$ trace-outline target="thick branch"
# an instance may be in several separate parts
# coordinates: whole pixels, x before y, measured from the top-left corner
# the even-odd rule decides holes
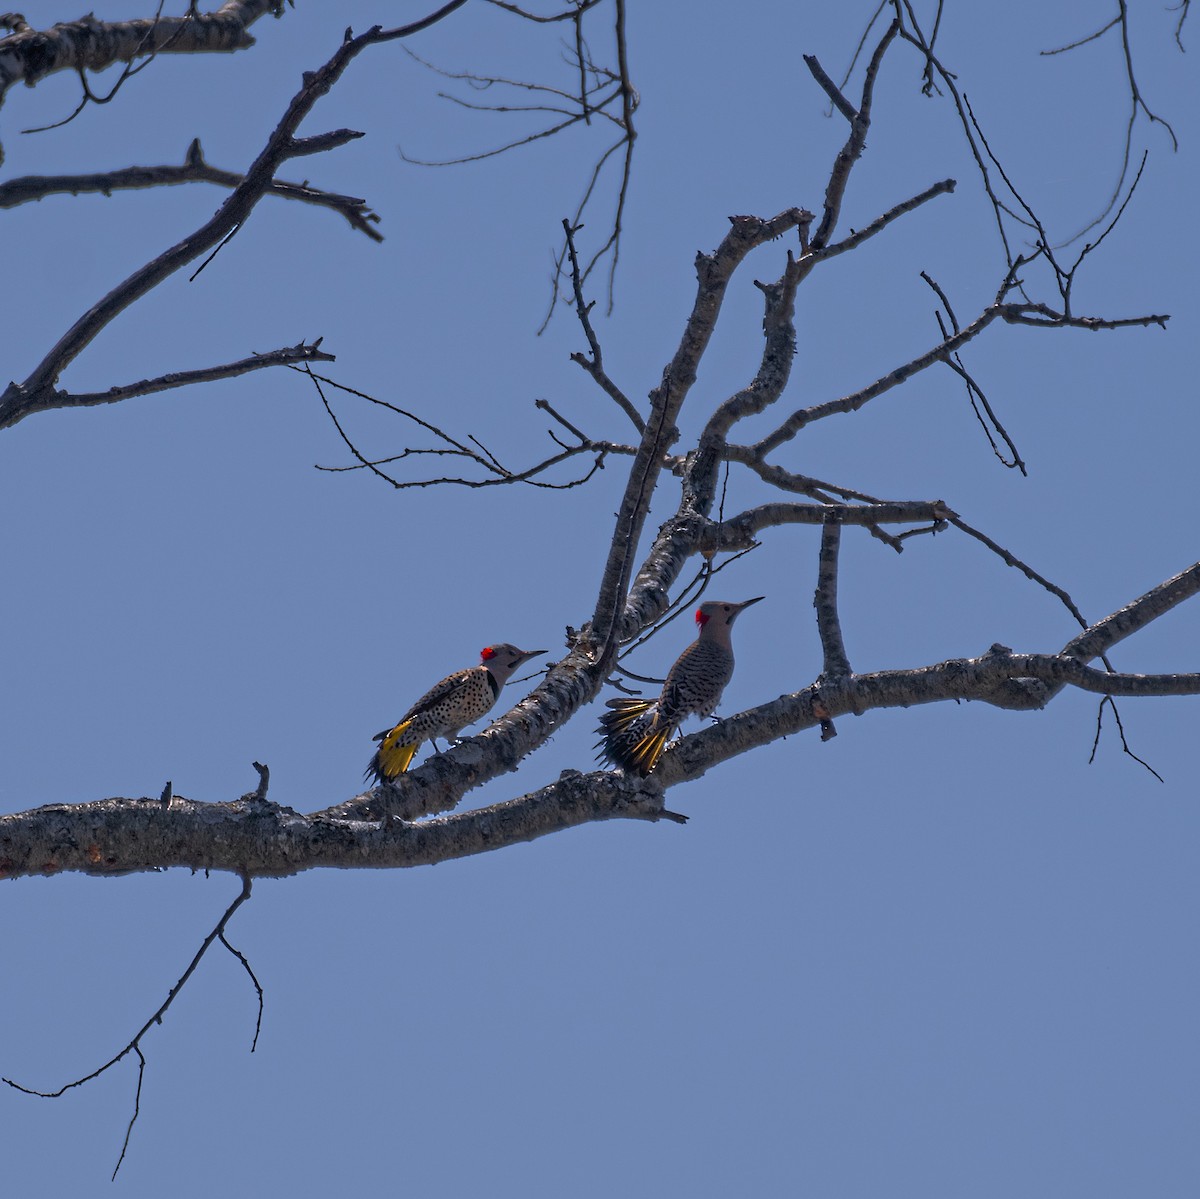
[[[446,783],[456,770],[485,770],[512,749],[522,716],[530,716],[529,700],[487,732],[405,775],[400,789],[379,789],[369,798],[308,816],[251,795],[233,803],[203,804],[176,796],[165,810],[156,798],[104,800],[89,804],[49,806],[0,818],[0,877],[17,877],[68,870],[100,875],[174,866],[235,872],[247,878],[286,876],[317,867],[388,868],[424,865],[501,848],[589,822],[613,818],[678,819],[661,806],[664,788],[698,777],[722,761],[839,715],[950,700],[976,700],[1015,710],[1037,709],[1064,683],[1103,695],[1200,695],[1200,673],[1156,675],[1109,674],[1065,655],[1018,654],[996,647],[982,658],[953,660],[910,670],[896,670],[824,680],[819,690],[819,710],[814,710],[815,688],[809,688],[725,719],[720,725],[683,739],[665,755],[649,780],[608,772],[565,772],[557,782],[525,796],[478,810],[416,823],[381,816],[378,807],[397,808],[391,797],[407,800]],[[348,818],[364,808],[371,810],[371,821]]]
[[[110,65],[160,53],[218,53],[245,49],[255,44],[247,29],[265,14],[284,15],[284,0],[228,0],[214,13],[105,22],[88,15],[76,21],[60,23],[44,31],[28,30],[0,39],[0,105],[9,87],[19,81],[32,86],[52,73],[64,70],[102,70]]]
[[[1019,655],[996,647],[996,651],[975,659],[957,659],[910,670],[883,671],[825,682],[726,718],[720,724],[683,739],[663,756],[653,775],[664,788],[700,777],[711,767],[747,751],[821,724],[823,716],[814,709],[814,701],[828,717],[952,700],[974,700],[1011,710],[1038,710],[1065,684],[1098,694],[1141,696],[1200,695],[1200,673],[1155,675],[1112,674],[1091,668],[1065,655]]]
[[[735,269],[752,249],[805,223],[810,215],[799,209],[790,209],[769,220],[743,216],[732,218],[732,228],[713,255],[697,255],[698,289],[696,299],[676,353],[664,371],[662,382],[650,393],[650,415],[628,481],[615,526],[612,545],[604,570],[592,623],[592,635],[606,652],[611,652],[615,639],[634,633],[633,622],[627,618],[618,621],[626,600],[633,559],[666,452],[678,437],[676,419],[696,377],[700,361],[712,335],[728,283]]]
[[[678,818],[663,811],[661,791],[654,783],[609,773],[566,772],[557,782],[523,797],[483,809],[415,823],[390,818],[383,821],[339,820],[320,813],[305,817],[290,808],[263,802],[199,803],[178,797],[165,813],[155,799],[110,799],[91,804],[50,806],[0,818],[0,872],[5,878],[73,871],[101,875],[171,866],[228,871],[250,877],[282,877],[319,867],[387,869],[432,864],[505,847],[593,821],[617,818],[651,820]]]
[[[738,421],[760,413],[777,401],[787,384],[796,352],[796,337],[794,323],[794,299],[799,282],[806,269],[800,268],[790,252],[783,276],[774,284],[758,284],[765,298],[763,355],[751,384],[719,405],[700,436],[695,456],[685,476],[684,504],[702,516],[707,516],[714,499],[717,473],[729,429]]]
[[[780,501],[758,506],[721,522],[707,525],[696,541],[696,549],[703,552],[727,552],[745,548],[754,541],[756,534],[764,528],[793,524],[823,525],[832,518],[842,524],[871,527],[880,524],[926,523],[947,520],[954,515],[941,500],[850,505],[844,504],[805,504]]]
[[[1061,653],[1085,662],[1103,655],[1115,644],[1148,625],[1183,601],[1200,592],[1200,563],[1196,563],[1172,578],[1167,580],[1114,613],[1093,625],[1065,645]]]

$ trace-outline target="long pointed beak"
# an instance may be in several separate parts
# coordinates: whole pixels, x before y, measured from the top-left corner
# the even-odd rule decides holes
[[[522,663],[533,657],[544,654],[549,651],[542,649],[537,649],[539,650],[527,651],[523,651],[520,661]]]
[[[743,602],[737,606],[739,612],[750,606],[759,602],[767,597],[764,596],[759,596]]]

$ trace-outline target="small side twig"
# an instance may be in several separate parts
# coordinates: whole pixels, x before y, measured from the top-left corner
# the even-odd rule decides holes
[[[951,515],[948,522],[985,546],[1007,565],[1016,569],[1028,578],[1058,598],[1083,629],[1089,629],[1089,625],[1069,594],[1063,589],[1047,579],[981,531],[971,526],[957,515]]]
[[[584,298],[583,281],[576,250],[574,236],[580,227],[565,219],[562,221],[565,237],[565,243],[570,265],[570,272],[576,313],[590,348],[590,357],[579,352],[571,353],[571,360],[581,366],[624,412],[640,435],[645,433],[645,422],[631,401],[611,379],[604,370],[602,350],[590,319],[590,313],[595,301],[588,303]]]
[[[1164,779],[1150,764],[1133,752],[1129,746],[1118,708],[1112,696],[1105,696],[1100,702],[1097,710],[1096,729],[1092,748],[1088,761],[1092,765],[1095,761],[1101,734],[1104,709],[1106,705],[1110,706],[1116,722],[1123,752],[1146,769],[1161,783],[1165,783]]]
[[[838,564],[842,523],[832,512],[822,527],[817,586],[814,594],[813,605],[816,611],[818,630],[824,656],[823,677],[827,679],[841,679],[852,672],[845,648],[837,606],[838,576]]]
[[[102,106],[113,100],[126,81],[143,70],[153,62],[159,52],[171,50],[184,32],[188,30],[192,15],[188,12],[161,45],[152,45],[160,24],[164,0],[160,0],[157,9],[108,94],[101,96],[93,93],[88,83],[85,64],[77,64],[76,69],[82,88],[82,96],[75,110],[65,118],[49,125],[22,130],[23,135],[47,131],[64,126],[74,120],[89,102]],[[134,65],[134,58],[146,54],[145,60]],[[147,45],[151,45],[150,50],[146,51]]]
[[[959,354],[955,353],[944,357],[945,364],[963,379],[972,410],[985,434],[993,453],[1005,467],[1019,469],[1024,476],[1028,474],[1027,468],[1013,440],[996,414],[981,387],[965,367]],[[927,272],[921,271],[921,278],[934,292],[943,306],[950,324],[949,331],[942,319],[941,313],[935,310],[935,315],[944,341],[960,332],[959,323],[947,296],[939,284]],[[1002,453],[993,434],[993,430],[1003,440],[1009,451],[1008,457]]]
[[[312,372],[305,363],[303,371],[308,374],[336,431],[355,459],[355,464],[347,466],[315,466],[319,470],[333,473],[366,469],[399,490],[449,484],[473,488],[521,484],[549,490],[568,490],[583,485],[605,466],[609,454],[633,456],[634,446],[583,437],[577,445],[570,445],[549,434],[562,450],[521,471],[510,471],[473,435],[466,436],[478,449],[472,449],[437,426],[394,404]],[[367,458],[352,440],[335,413],[325,392],[326,386],[354,395],[409,420],[444,444],[438,448],[407,448],[397,454],[377,459]],[[444,457],[464,459],[481,468],[488,477],[480,479],[452,476],[406,480],[396,478],[381,467],[411,457]],[[581,476],[564,482],[548,482],[538,477],[559,464],[585,454],[594,456],[591,465]],[[536,405],[550,412],[563,424],[575,429],[544,401],[535,401]]]
[[[218,935],[221,942],[230,953],[240,962],[251,981],[257,993],[258,1009],[255,1030],[250,1051],[251,1053],[255,1052],[260,1033],[264,1007],[264,991],[246,957],[228,941],[223,931]]]

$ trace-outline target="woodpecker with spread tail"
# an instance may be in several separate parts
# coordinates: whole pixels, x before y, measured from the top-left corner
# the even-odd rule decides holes
[[[547,651],[543,650],[523,651],[508,643],[499,643],[482,649],[480,664],[449,675],[424,694],[405,714],[395,726],[376,735],[374,740],[381,742],[363,776],[380,784],[396,779],[408,769],[417,749],[424,741],[438,738],[455,739],[462,728],[478,720],[492,708],[508,678],[524,662]]]
[[[601,718],[600,760],[623,768],[628,773],[648,774],[654,769],[666,745],[684,718],[690,715],[711,716],[734,670],[734,657],[731,644],[731,626],[741,611],[765,598],[761,596],[739,603],[712,601],[701,603],[694,616],[700,632],[696,640],[684,650],[671,668],[658,701],[618,697],[607,702],[608,711]]]

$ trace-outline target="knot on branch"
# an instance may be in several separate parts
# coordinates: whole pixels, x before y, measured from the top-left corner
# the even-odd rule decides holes
[[[1003,709],[1017,711],[1028,711],[1039,710],[1046,706],[1053,694],[1052,690],[1046,683],[1034,678],[1022,677],[1005,679],[988,694],[981,697],[986,702]]]

